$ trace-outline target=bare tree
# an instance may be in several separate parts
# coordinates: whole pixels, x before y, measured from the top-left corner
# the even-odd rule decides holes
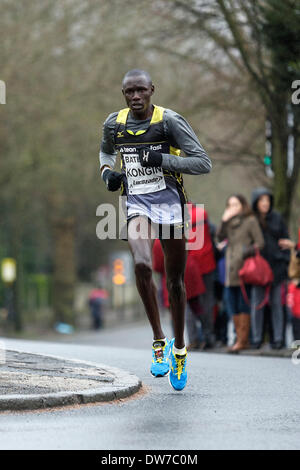
[[[97,242],[95,232],[96,222],[96,205],[109,197],[97,171],[99,167],[97,160],[102,124],[108,113],[119,107],[116,91],[119,91],[121,78],[134,60],[134,27],[130,12],[126,10],[120,15],[122,4],[119,0],[52,0],[38,1],[0,0],[0,49],[1,79],[7,83],[8,95],[7,103],[0,108],[0,180],[1,190],[0,201],[5,217],[0,222],[0,231],[7,233],[7,244],[11,254],[17,258],[19,269],[23,262],[20,257],[26,243],[25,239],[35,240],[35,245],[41,239],[40,245],[54,270],[55,318],[74,322],[72,299],[78,269],[75,238],[85,232],[87,224],[95,239],[94,246],[98,247],[93,259],[100,259],[105,250]]]
[[[159,13],[164,25],[170,25],[152,31],[155,41],[159,38],[159,48],[181,57],[184,62],[188,61],[197,63],[201,72],[207,76],[219,77],[219,82],[231,84],[231,91],[235,93],[234,88],[247,79],[248,93],[242,89],[246,103],[255,97],[259,99],[263,116],[257,116],[259,123],[263,124],[267,116],[272,122],[272,151],[274,178],[275,205],[288,220],[292,201],[298,181],[300,165],[299,143],[299,109],[291,103],[291,84],[299,72],[300,47],[299,42],[300,29],[299,22],[299,0],[290,0],[283,2],[276,0],[216,0],[168,0],[164,2],[158,1],[153,3],[153,12]],[[292,173],[287,173],[287,144],[290,133],[294,135],[295,149],[294,167]],[[236,155],[236,142],[232,141],[226,150],[232,155],[232,160],[241,158],[241,151]],[[290,129],[288,123],[288,112],[292,107],[294,115],[294,123]],[[247,157],[254,157],[258,163],[264,157],[250,151]],[[264,125],[261,126],[261,136],[264,136]],[[158,46],[152,42],[154,48]],[[245,156],[248,153],[245,147]]]

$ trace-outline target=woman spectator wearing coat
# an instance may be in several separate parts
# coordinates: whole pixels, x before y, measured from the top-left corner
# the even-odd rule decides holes
[[[271,287],[269,298],[269,302],[271,313],[271,320],[273,335],[273,342],[270,346],[274,349],[278,349],[282,348],[284,331],[284,313],[282,303],[282,284],[288,279],[287,270],[289,259],[289,250],[280,248],[279,239],[289,239],[288,231],[281,215],[273,210],[273,195],[267,188],[257,188],[252,193],[252,208],[259,222],[264,238],[265,244],[261,254],[266,259],[270,265],[274,275],[274,280]],[[253,344],[257,349],[261,346],[263,339],[263,324],[264,320],[263,309],[257,309],[257,306],[263,301],[265,294],[265,288],[260,286],[254,286],[252,290],[251,307],[251,327]]]
[[[239,272],[243,265],[246,258],[254,254],[256,248],[262,249],[264,245],[264,239],[259,224],[250,207],[245,197],[239,194],[229,196],[226,204],[226,208],[222,217],[222,222],[217,232],[217,236],[220,242],[227,239],[226,260],[226,276],[225,285],[227,289],[227,306],[233,319],[236,333],[236,343],[227,351],[235,353],[247,348],[248,344],[250,328],[250,307],[244,299],[240,285]],[[250,295],[250,286],[245,285],[248,296]]]

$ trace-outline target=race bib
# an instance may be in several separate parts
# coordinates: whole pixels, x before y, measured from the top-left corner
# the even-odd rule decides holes
[[[142,167],[140,163],[138,153],[123,153],[123,159],[125,167],[125,171],[127,179],[128,187],[129,194],[135,195],[136,194],[145,194],[155,192],[162,190],[166,188],[165,177],[164,179],[163,171],[161,167]]]

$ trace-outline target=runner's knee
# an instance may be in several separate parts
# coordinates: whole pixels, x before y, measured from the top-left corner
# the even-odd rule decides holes
[[[171,278],[167,280],[167,288],[170,296],[174,299],[181,299],[185,292],[185,288],[183,276],[179,276],[177,277]]]
[[[135,272],[136,278],[140,281],[148,281],[151,279],[152,275],[152,270],[151,263],[149,263],[145,261],[141,261],[135,264]]]

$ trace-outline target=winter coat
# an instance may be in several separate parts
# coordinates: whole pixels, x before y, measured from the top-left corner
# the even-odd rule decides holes
[[[269,263],[272,269],[274,276],[274,284],[278,284],[287,279],[288,277],[287,270],[290,257],[290,250],[282,250],[278,244],[279,239],[284,238],[289,238],[287,227],[281,215],[277,212],[273,210],[273,194],[266,188],[257,188],[252,193],[252,208],[257,217],[258,217],[257,203],[259,198],[263,195],[269,195],[271,204],[269,211],[265,219],[265,226],[261,222],[260,225],[264,238],[265,244],[261,254]]]
[[[198,262],[199,266],[198,268],[200,273],[205,274],[210,273],[216,269],[216,263],[214,251],[214,248],[211,237],[208,216],[206,211],[200,207],[198,207],[191,203],[188,203],[188,206],[191,224],[191,242],[197,233],[196,230],[203,230],[203,235],[199,234],[199,239],[203,239],[203,244],[202,248],[195,250],[190,250],[195,252],[192,254]]]
[[[225,222],[222,222],[217,231],[217,236],[219,241],[228,240],[226,251],[226,277],[225,286],[240,286],[239,274],[238,274],[244,263],[245,257],[250,248],[256,245],[261,250],[264,245],[264,240],[258,221],[254,215],[250,215],[246,216],[242,215],[238,215]]]
[[[291,282],[288,287],[287,303],[294,317],[300,319],[300,287]]]

